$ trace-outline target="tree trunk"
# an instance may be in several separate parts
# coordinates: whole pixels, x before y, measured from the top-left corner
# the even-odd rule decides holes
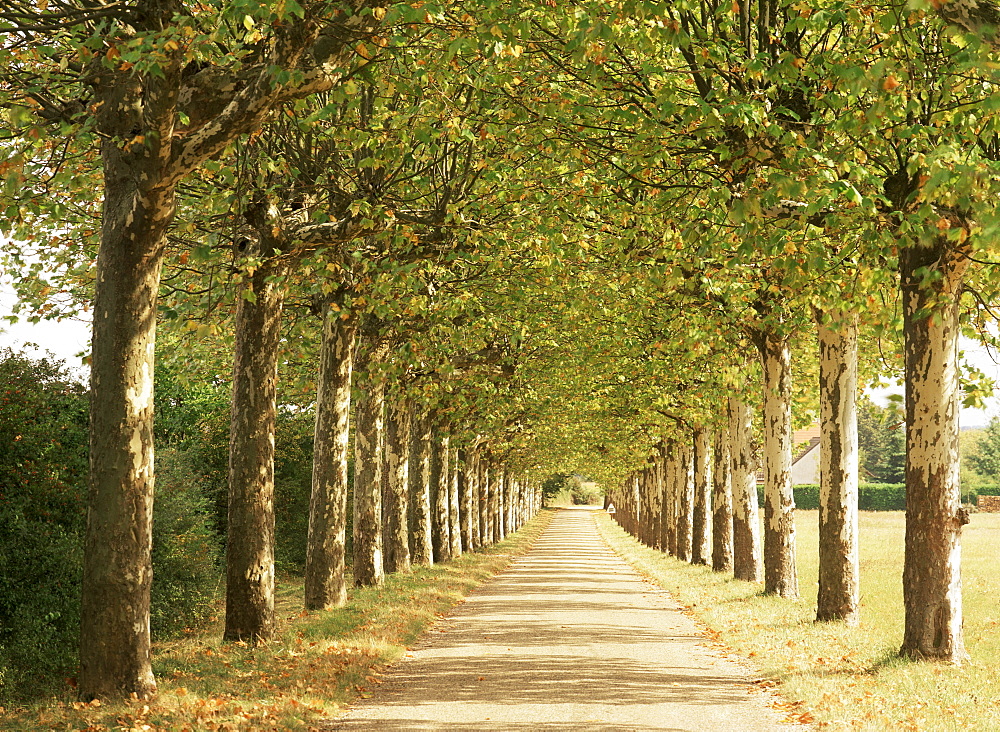
[[[834,312],[835,321],[828,326],[820,322],[818,328],[820,371],[819,378],[821,414],[819,548],[819,580],[817,610],[817,621],[842,620],[853,626],[859,623],[858,509],[858,438],[856,405],[857,383],[857,316]]]
[[[383,483],[384,563],[386,572],[404,572],[410,570],[409,528],[408,524],[409,506],[409,481],[410,421],[411,410],[408,401],[402,397],[398,397],[389,402],[386,410],[385,459]]]
[[[508,518],[508,526],[507,535],[514,533],[517,529],[517,508],[519,499],[520,485],[520,478],[511,474],[508,480],[508,497],[509,501]]]
[[[469,522],[472,533],[472,549],[481,549],[483,545],[482,523],[480,519],[483,509],[483,503],[482,468],[480,464],[482,460],[482,453],[477,446],[470,454],[470,459],[468,467],[469,487],[472,502],[469,512]]]
[[[733,566],[734,578],[757,583],[762,579],[760,527],[757,491],[757,466],[752,443],[752,414],[747,404],[737,397],[729,397],[728,406],[732,468],[731,472],[733,501]]]
[[[490,469],[490,501],[489,514],[491,527],[490,532],[492,543],[497,543],[503,540],[502,529],[499,519],[500,515],[500,508],[502,505],[502,497],[504,477],[503,469],[493,462]]]
[[[676,486],[675,482],[676,458],[676,441],[671,439],[663,442],[660,448],[660,457],[663,483],[660,522],[662,551],[676,557]]]
[[[430,468],[432,447],[432,425],[429,415],[424,411],[412,424],[413,431],[411,445],[410,471],[411,535],[411,562],[415,565],[433,565],[431,489],[431,472]]]
[[[663,446],[661,442],[657,447],[652,459],[652,467],[653,489],[655,496],[652,519],[654,526],[654,548],[665,552],[663,529],[663,504],[665,499],[664,472],[664,466],[662,458]]]
[[[677,539],[677,558],[683,561],[690,561],[692,549],[692,532],[694,501],[693,451],[690,439],[683,439],[677,445],[678,467],[676,474],[678,502]]]
[[[460,524],[459,531],[461,542],[461,552],[471,552],[475,547],[473,527],[475,482],[475,469],[473,464],[475,459],[475,450],[463,449],[458,452],[457,457],[458,463],[461,467],[459,490],[460,512]]]
[[[235,349],[229,463],[229,500],[227,534],[227,568],[225,640],[256,642],[269,639],[274,630],[274,449],[275,441],[278,355],[280,350],[280,323],[283,299],[282,289],[273,282],[275,268],[265,266],[255,271],[251,279],[254,301],[239,297],[235,325]]]
[[[652,541],[651,502],[651,492],[649,488],[649,470],[645,468],[635,474],[635,479],[637,482],[639,499],[641,510],[642,522],[639,528],[638,538],[645,545],[650,546]]]
[[[432,535],[433,547],[433,557],[435,564],[451,559],[450,549],[449,496],[450,483],[449,478],[449,437],[445,434],[436,431],[432,442],[431,465]]]
[[[102,237],[97,266],[91,373],[90,472],[82,586],[79,693],[82,700],[135,693],[141,700],[152,697],[157,690],[151,667],[149,631],[153,495],[154,491],[153,418],[154,345],[158,290],[167,228],[174,214],[174,189],[137,190],[135,174],[115,140],[102,145],[106,181],[102,220]]]
[[[694,490],[693,522],[692,527],[692,553],[691,560],[693,564],[708,565],[710,560],[711,530],[709,519],[711,508],[711,459],[710,450],[711,438],[708,430],[699,426],[694,431],[694,452],[693,456]]]
[[[764,545],[764,592],[787,598],[798,598],[795,548],[794,505],[791,481],[792,447],[791,408],[792,389],[790,348],[787,338],[767,331],[757,333],[756,341],[761,355],[764,381],[764,486],[765,506]]]
[[[305,573],[305,608],[312,610],[323,610],[344,606],[347,598],[345,573],[348,479],[349,421],[351,394],[351,381],[357,325],[355,316],[342,316],[328,305],[324,309],[324,316],[320,366],[318,378],[312,478]]]
[[[450,452],[451,456],[448,482],[449,488],[449,521],[450,555],[452,559],[458,558],[462,553],[460,490],[462,468],[459,457],[463,452],[452,448]]]
[[[733,565],[733,516],[732,471],[728,423],[716,429],[714,433],[713,460],[712,476],[713,480],[713,547],[712,564],[713,570],[720,572],[732,571]]]
[[[906,399],[906,469],[907,503],[903,581],[905,616],[902,655],[913,658],[940,659],[959,664],[967,659],[963,634],[961,570],[961,530],[969,517],[960,504],[959,459],[958,445],[960,400],[958,348],[960,299],[968,257],[968,243],[957,245],[940,236],[927,245],[900,247],[899,256],[904,322]]]
[[[519,481],[519,507],[517,515],[517,519],[516,530],[520,530],[528,520],[530,505],[530,488],[531,484],[530,479],[527,474],[523,474]]]
[[[506,524],[505,529],[505,535],[509,536],[516,530],[515,525],[515,509],[517,501],[518,487],[518,480],[512,473],[508,473],[506,498],[507,496],[507,509],[505,513]]]
[[[380,359],[380,354],[374,353],[365,360],[364,379],[360,386],[355,407],[355,461],[353,493],[353,573],[355,586],[371,586],[381,584],[384,580],[382,507],[382,483],[384,431],[384,397],[385,383],[381,374],[370,367]]]
[[[493,524],[491,514],[491,508],[493,504],[495,489],[492,478],[491,462],[486,455],[480,457],[480,521],[482,546],[487,547],[494,543]]]

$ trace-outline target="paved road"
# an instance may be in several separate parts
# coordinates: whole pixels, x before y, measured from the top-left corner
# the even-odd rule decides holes
[[[385,676],[373,695],[324,728],[331,730],[633,730],[724,730],[728,732],[805,729],[782,723],[782,715],[767,706],[768,698],[749,684],[748,670],[710,649],[694,624],[665,593],[645,580],[600,541],[590,509],[561,510],[531,551],[478,591],[433,629],[418,647]]]

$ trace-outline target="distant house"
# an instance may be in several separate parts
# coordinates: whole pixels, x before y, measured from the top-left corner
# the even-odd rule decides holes
[[[810,426],[793,432],[793,462],[791,472],[791,479],[792,485],[818,485],[820,481],[820,425],[818,421]],[[758,473],[758,484],[763,484],[763,472],[761,469]]]
[[[818,421],[809,427],[793,433],[793,463],[791,471],[791,485],[818,485],[820,481],[820,426]]]

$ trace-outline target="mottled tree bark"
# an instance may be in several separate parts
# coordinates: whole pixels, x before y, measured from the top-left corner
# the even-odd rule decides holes
[[[676,556],[676,445],[676,441],[671,439],[666,441],[661,445],[660,452],[663,480],[661,514],[660,518],[662,550],[672,556]]]
[[[436,430],[432,439],[431,468],[432,536],[434,562],[438,563],[451,559],[450,548],[449,495],[449,436]]]
[[[799,597],[795,553],[794,500],[791,481],[792,447],[791,411],[792,386],[791,371],[791,358],[788,338],[768,331],[759,331],[755,338],[761,357],[763,373],[764,431],[764,492],[765,502],[764,543],[764,592],[787,598]]]
[[[520,504],[522,488],[522,476],[512,477],[511,485],[512,489],[511,495],[510,528],[509,533],[515,533],[519,527],[520,511]]]
[[[693,451],[689,435],[685,435],[685,439],[679,441],[677,446],[678,468],[676,476],[677,486],[677,547],[676,556],[683,561],[690,561],[692,554],[692,534],[694,499]]]
[[[255,298],[238,298],[235,326],[235,346],[229,462],[229,495],[226,556],[227,566],[225,640],[256,642],[269,639],[274,628],[274,458],[278,361],[283,290],[272,280],[281,270],[266,266],[256,270],[249,281]]]
[[[651,496],[648,483],[648,471],[644,469],[636,472],[633,476],[633,479],[636,483],[638,499],[640,510],[641,521],[637,529],[637,537],[643,544],[650,545],[652,528],[650,519],[651,513]]]
[[[415,565],[433,565],[431,485],[432,421],[425,412],[412,420],[412,435],[410,465],[411,543],[411,562]]]
[[[714,432],[712,482],[713,486],[713,545],[712,564],[713,570],[720,572],[732,571],[733,565],[733,517],[732,472],[728,420]]]
[[[459,534],[461,542],[461,552],[471,552],[475,547],[473,525],[474,508],[475,480],[475,469],[473,464],[475,459],[475,450],[466,448],[458,451],[457,460],[462,469],[456,473],[460,476],[459,490],[460,516]]]
[[[820,372],[819,376],[821,423],[820,461],[819,572],[817,621],[843,620],[849,625],[857,625],[859,620],[858,507],[858,439],[856,401],[857,387],[857,316],[834,312],[831,324],[818,323]]]
[[[500,477],[500,481],[497,487],[500,489],[498,495],[499,499],[499,510],[497,514],[497,531],[499,532],[501,540],[506,539],[510,531],[510,484],[512,479],[509,469],[504,468],[503,472]]]
[[[502,527],[500,520],[500,509],[502,505],[503,487],[505,477],[502,466],[498,466],[495,462],[491,464],[490,475],[490,505],[489,510],[492,542],[497,543],[503,540]]]
[[[375,366],[383,355],[375,345],[370,356],[364,360],[366,376],[359,385],[355,407],[355,462],[353,492],[353,573],[355,586],[369,586],[381,584],[384,578],[382,507],[382,483],[384,431],[384,401],[385,381]]]
[[[453,560],[462,554],[460,486],[462,471],[462,467],[458,458],[460,452],[452,447],[450,451],[450,463],[448,480],[449,492],[449,521],[450,555]]]
[[[899,248],[904,324],[907,435],[906,466],[907,502],[903,582],[905,617],[901,655],[960,663],[967,659],[962,625],[961,528],[969,519],[960,502],[958,435],[960,403],[958,346],[960,297],[969,254],[969,243],[955,244],[942,235],[930,241]],[[926,276],[931,271],[939,277]]]
[[[663,507],[665,499],[665,468],[662,456],[663,452],[663,443],[661,442],[657,447],[652,459],[653,487],[656,498],[653,508],[654,534],[655,547],[661,551],[665,551],[663,523]]]
[[[480,518],[482,546],[487,547],[494,543],[493,526],[490,511],[493,500],[494,487],[492,479],[491,462],[485,454],[480,459]]]
[[[411,409],[408,400],[402,397],[397,397],[387,402],[386,417],[383,484],[384,564],[386,572],[404,572],[410,570],[410,558],[408,517],[409,513],[409,477],[410,425]]]
[[[711,437],[709,431],[705,428],[700,426],[694,429],[693,454],[693,484],[694,492],[692,534],[692,548],[691,563],[706,565],[710,562],[711,530],[709,520],[711,509],[711,457],[710,453]]]
[[[355,316],[343,315],[326,305],[324,309],[321,361],[318,375],[312,482],[310,501],[305,574],[305,607],[313,611],[343,606],[347,598],[345,571],[348,480],[349,420],[354,349],[357,328]]]
[[[466,466],[466,473],[470,505],[468,515],[471,541],[470,549],[480,549],[483,545],[480,517],[482,496],[480,463],[481,455],[478,445],[470,451],[468,464]]]
[[[83,700],[134,693],[143,700],[157,692],[151,666],[149,630],[153,491],[153,381],[155,329],[158,291],[166,230],[174,211],[174,192],[171,186],[153,193],[137,189],[138,182],[123,161],[117,142],[109,140],[102,145],[106,184],[102,223],[102,240],[97,266],[91,373],[90,474],[82,586],[79,693]]]
[[[732,466],[733,522],[733,562],[734,578],[758,583],[762,578],[760,525],[756,482],[757,465],[752,444],[752,414],[747,404],[737,397],[729,397],[728,410]]]

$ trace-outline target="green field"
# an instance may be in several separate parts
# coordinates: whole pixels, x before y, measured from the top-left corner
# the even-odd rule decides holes
[[[777,682],[781,691],[789,700],[801,702],[796,715],[828,730],[1000,730],[1000,576],[997,550],[1000,545],[1000,514],[974,514],[963,535],[963,571],[966,642],[972,661],[962,666],[902,661],[896,654],[902,638],[902,572],[904,516],[901,512],[862,512],[860,520],[860,546],[862,618],[859,628],[814,623],[817,580],[818,512],[801,510],[796,518],[801,599],[794,601],[762,596],[760,585],[752,585],[674,560],[638,544],[602,513],[597,519],[609,543],[645,573],[667,588],[713,631],[721,644],[752,660],[766,680]]]

